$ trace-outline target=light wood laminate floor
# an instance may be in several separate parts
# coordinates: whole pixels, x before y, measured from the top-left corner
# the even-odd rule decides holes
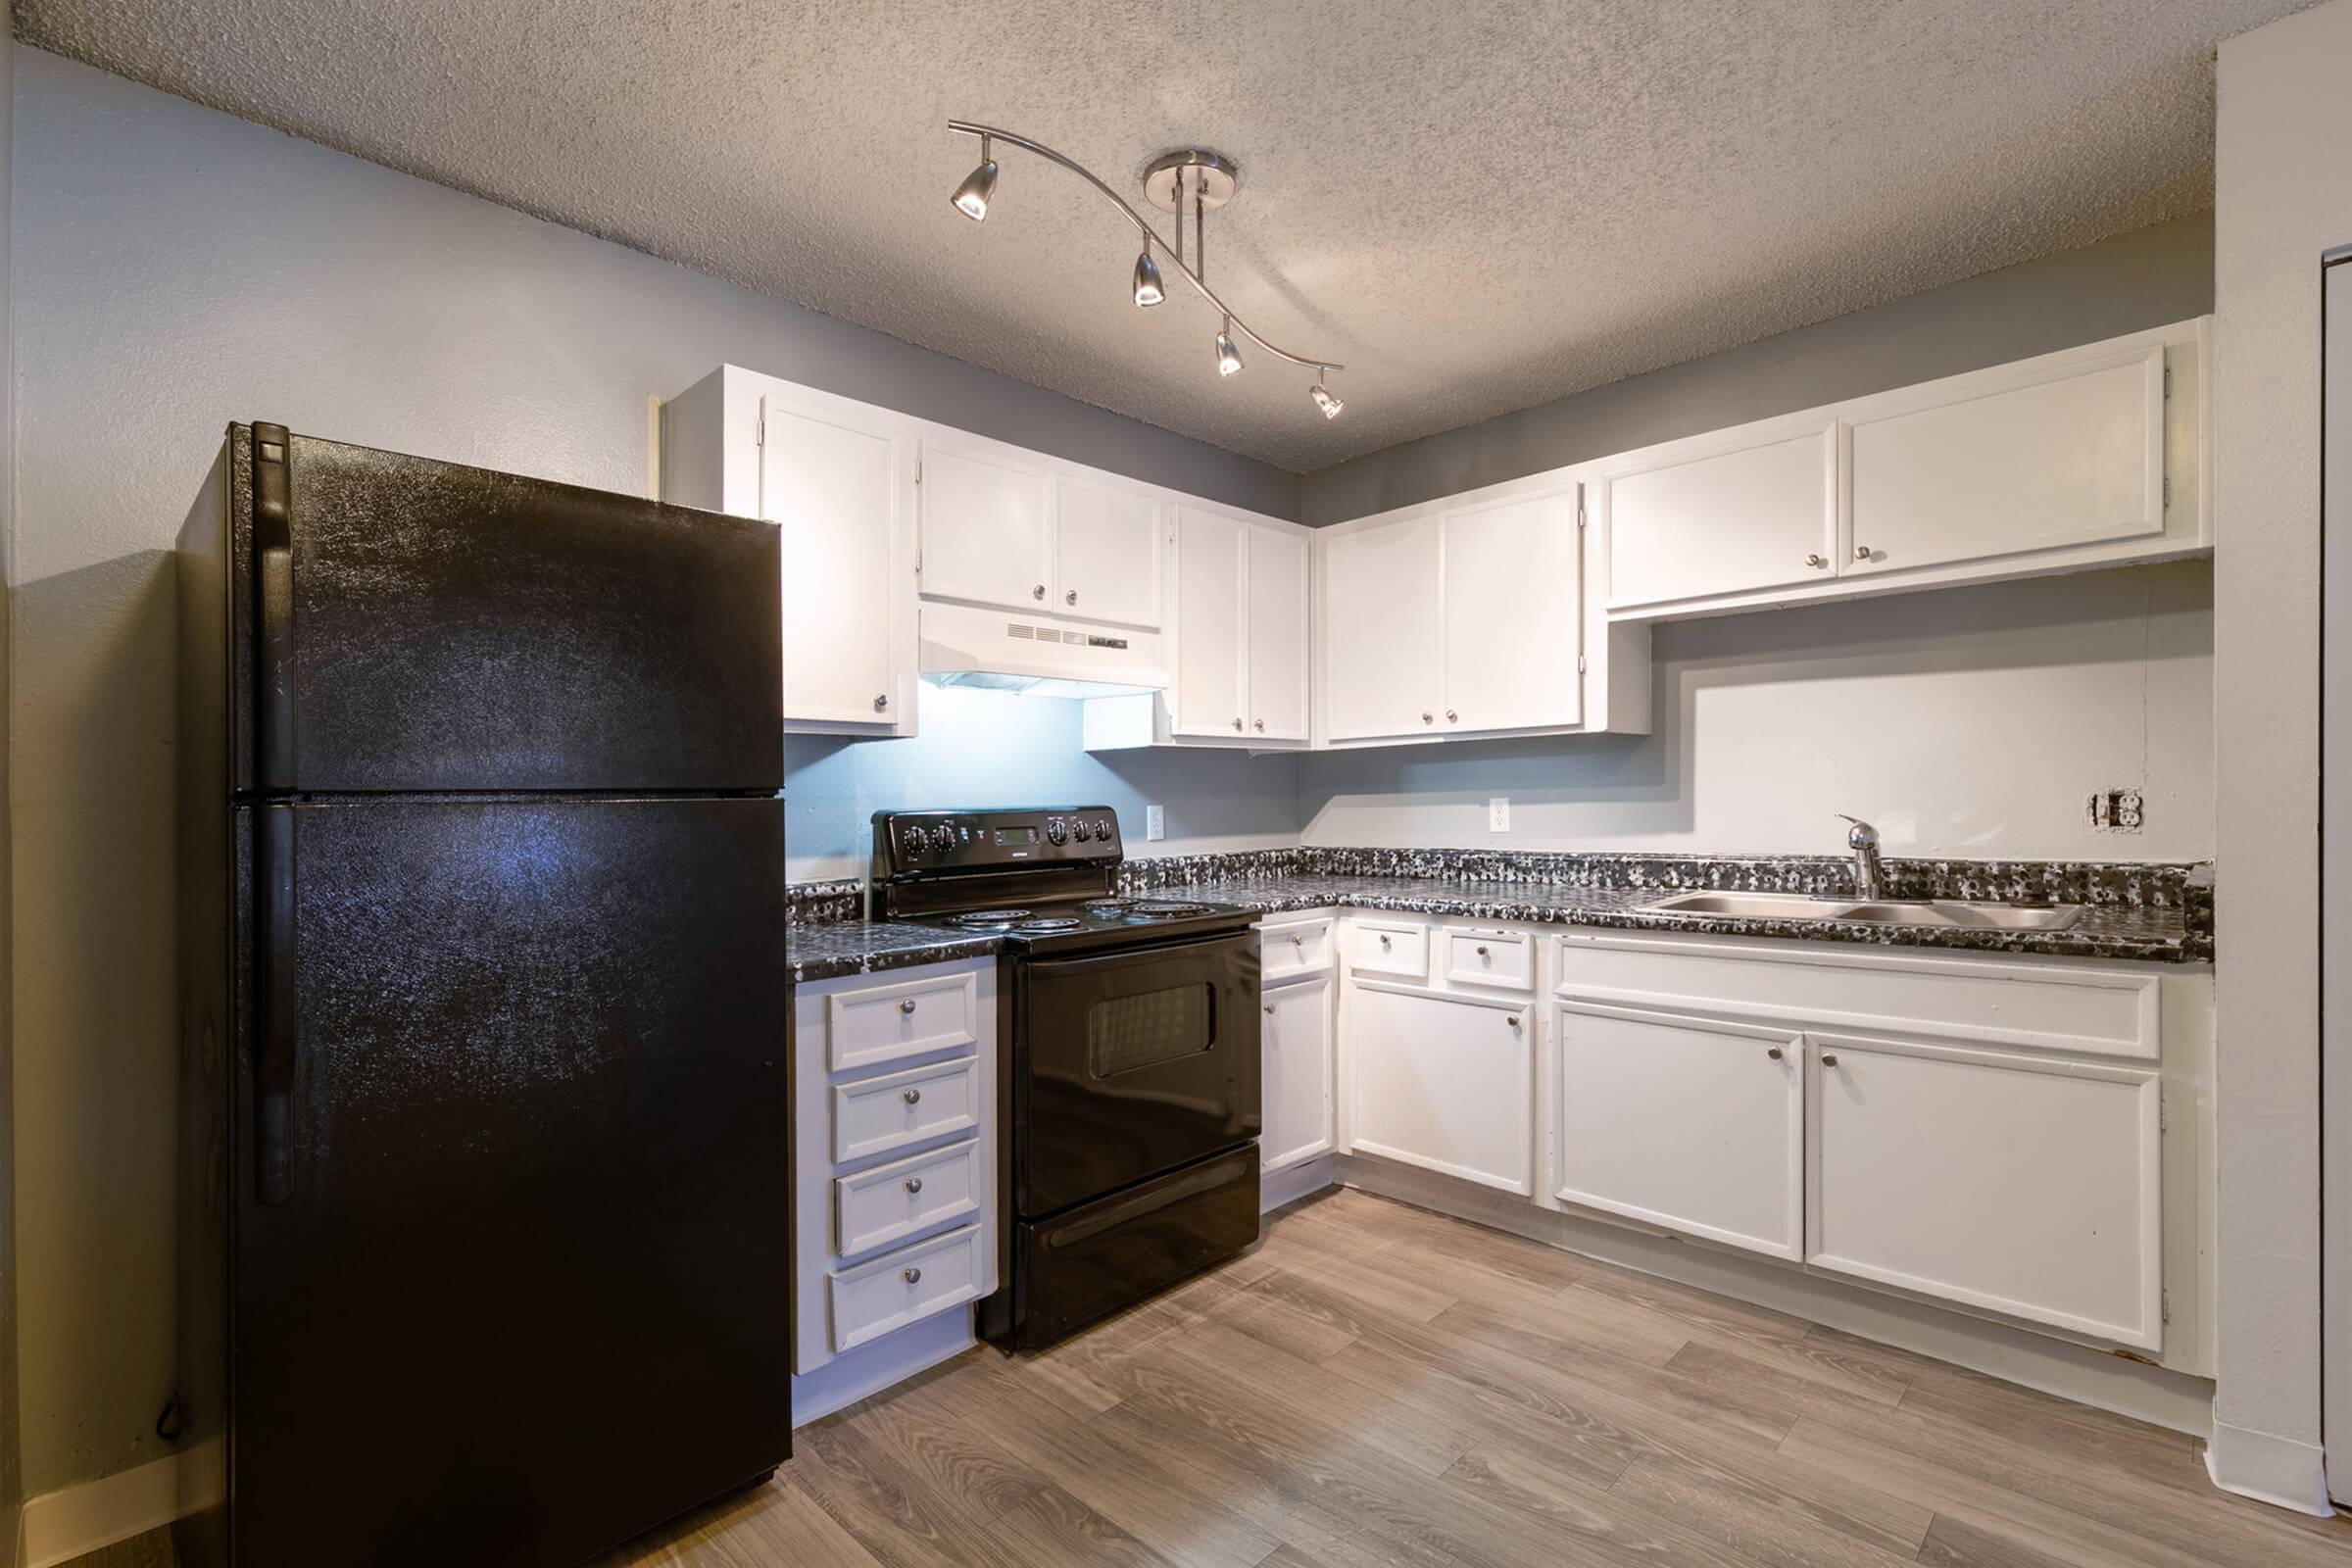
[[[775,1481],[610,1556],[598,1568],[764,1568],[768,1565],[1183,1565],[1187,1568],[1354,1568],[1358,1565],[1780,1565],[2145,1568],[2352,1568],[2352,1520],[2310,1519],[2216,1492],[2193,1440],[1395,1202],[1338,1190],[1283,1210],[1253,1253],[1046,1354],[1014,1360],[977,1349],[907,1385],[804,1428]]]

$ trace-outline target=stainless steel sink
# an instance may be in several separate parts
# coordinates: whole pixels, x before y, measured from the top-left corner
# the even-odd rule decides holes
[[[1857,922],[1972,929],[2056,931],[2076,925],[2084,911],[2084,906],[1953,901],[1871,901],[1793,894],[1702,892],[1673,896],[1641,906],[1643,912],[1709,914],[1735,918]]]

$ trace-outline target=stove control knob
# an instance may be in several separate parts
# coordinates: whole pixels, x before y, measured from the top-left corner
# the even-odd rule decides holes
[[[1100,841],[1108,842],[1114,837],[1114,823],[1108,819],[1099,819],[1095,827],[1095,836]]]
[[[1050,843],[1059,847],[1069,838],[1069,826],[1064,818],[1056,816],[1049,819],[1046,825],[1046,835]]]
[[[909,855],[920,856],[931,847],[931,835],[925,827],[914,823],[904,830],[903,838]],[[945,837],[943,832],[943,849]]]

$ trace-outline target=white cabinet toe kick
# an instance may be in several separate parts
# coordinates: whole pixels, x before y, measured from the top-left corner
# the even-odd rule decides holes
[[[1439,1176],[1461,1213],[1534,1233],[1595,1221],[1708,1249],[1713,1274],[1742,1270],[1785,1302],[1790,1275],[1885,1296],[2200,1378],[2212,1377],[2212,1008],[2210,968],[1487,924],[1409,914],[1326,912],[1266,922],[1268,1169],[1336,1151],[1343,1170],[1389,1169],[1419,1193]]]

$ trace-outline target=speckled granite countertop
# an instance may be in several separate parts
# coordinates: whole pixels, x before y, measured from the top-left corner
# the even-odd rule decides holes
[[[2009,931],[1645,912],[1639,906],[1672,895],[1673,890],[1292,872],[1261,879],[1217,880],[1154,887],[1154,895],[1235,904],[1267,914],[1332,906],[1427,914],[1468,919],[1978,951],[2178,962],[2210,960],[2211,939],[2191,937],[2180,908],[2091,905],[2075,927],[2061,931]]]
[[[994,955],[1000,946],[993,934],[958,935],[933,927],[905,923],[850,919],[792,925],[788,937],[788,959],[793,983],[811,982],[859,973],[924,965]]]

